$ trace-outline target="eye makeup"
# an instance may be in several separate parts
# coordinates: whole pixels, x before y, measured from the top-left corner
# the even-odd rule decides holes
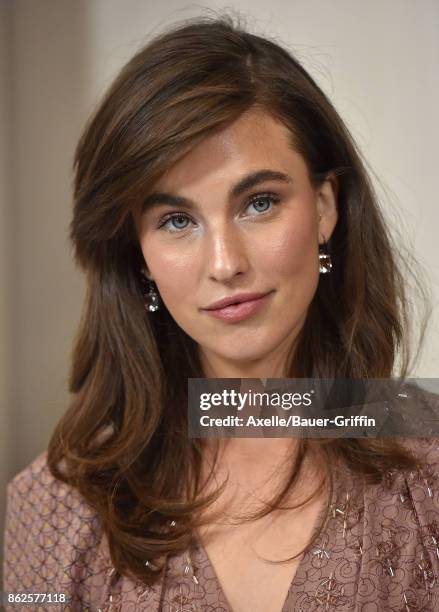
[[[270,214],[274,207],[280,202],[280,198],[277,194],[264,192],[262,193],[254,194],[248,198],[245,204],[244,209],[264,200],[271,203],[271,207],[267,210],[259,211],[253,215],[247,215],[247,217],[254,217],[256,218]],[[176,211],[178,212],[169,213],[163,216],[158,222],[156,229],[167,231],[171,233],[181,233],[186,230],[188,226],[178,228],[170,229],[166,227],[169,222],[173,222],[174,219],[180,220],[187,219],[191,220],[190,216],[186,213],[182,211]]]

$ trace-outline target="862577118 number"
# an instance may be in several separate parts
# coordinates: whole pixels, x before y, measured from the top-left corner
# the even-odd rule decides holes
[[[68,603],[68,596],[64,593],[47,593],[25,592],[2,592],[1,601],[3,605],[13,606],[17,605],[24,606],[34,604],[56,605],[62,603]]]

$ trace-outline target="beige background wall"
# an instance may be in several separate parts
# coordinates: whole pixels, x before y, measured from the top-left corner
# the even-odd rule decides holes
[[[10,436],[10,388],[9,384],[11,373],[9,350],[12,344],[12,328],[9,293],[12,286],[12,274],[10,256],[12,249],[11,233],[12,225],[9,213],[10,209],[9,203],[11,199],[9,175],[11,170],[10,155],[10,146],[12,135],[10,128],[10,122],[12,110],[11,105],[10,85],[11,81],[11,41],[8,30],[9,10],[4,2],[0,7],[0,297],[0,430],[2,434],[0,448],[0,482],[4,482],[8,474],[8,463],[10,456],[11,441]]]
[[[167,23],[202,13],[205,6],[221,10],[222,3],[189,4],[175,0],[160,3],[144,0],[0,0],[0,434],[0,509],[6,481],[44,449],[52,429],[68,401],[66,383],[71,342],[79,318],[84,288],[82,279],[74,267],[66,239],[71,207],[71,155],[84,121],[114,75],[144,41]],[[439,296],[439,267],[437,255],[438,199],[436,186],[439,132],[436,110],[439,106],[439,4],[434,0],[377,0],[365,2],[358,0],[300,0],[241,0],[233,4],[257,32],[276,36],[291,47],[337,106],[383,185],[377,185],[385,200],[385,210],[400,210],[406,240],[431,276],[435,303]],[[424,355],[414,375],[434,378],[439,372],[438,312],[433,317]]]

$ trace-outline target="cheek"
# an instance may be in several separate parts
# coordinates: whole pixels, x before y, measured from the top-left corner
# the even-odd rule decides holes
[[[316,270],[318,271],[318,238],[316,234],[315,227],[311,221],[305,220],[292,224],[285,224],[274,233],[270,238],[269,248],[267,251],[268,258],[264,258],[269,268],[280,276],[293,279],[294,278],[297,283],[298,277],[305,276]]]
[[[314,220],[304,217],[292,224],[288,224],[287,230],[284,225],[273,237],[270,247],[270,265],[272,272],[271,277],[280,290],[279,297],[279,310],[278,324],[282,326],[297,322],[297,318],[304,316],[314,297],[319,281],[318,237]]]
[[[170,306],[177,301],[181,301],[183,297],[188,295],[190,279],[195,279],[197,275],[195,263],[197,262],[192,253],[185,255],[179,248],[177,253],[169,249],[165,252],[164,248],[160,249],[160,245],[154,246],[151,240],[147,249],[142,246],[142,251],[150,271],[162,297]]]

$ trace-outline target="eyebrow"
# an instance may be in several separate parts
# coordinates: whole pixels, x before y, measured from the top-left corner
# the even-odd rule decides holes
[[[262,169],[248,174],[243,177],[230,189],[228,194],[229,200],[238,197],[248,190],[263,182],[271,180],[281,181],[287,183],[293,182],[290,176],[282,172],[268,169]],[[189,209],[188,210],[196,208],[195,204],[189,199],[184,197],[162,192],[153,192],[146,197],[142,204],[142,212],[157,206],[169,204],[168,205]]]

